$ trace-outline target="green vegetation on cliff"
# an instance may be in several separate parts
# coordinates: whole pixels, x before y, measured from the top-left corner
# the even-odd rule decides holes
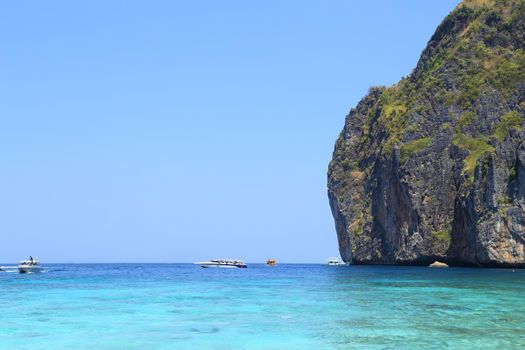
[[[419,153],[422,150],[426,148],[432,143],[432,139],[427,137],[426,137],[408,142],[401,145],[400,154],[400,160],[403,165],[412,155]]]
[[[473,173],[477,164],[479,159],[484,157],[491,153],[494,153],[495,151],[494,147],[487,143],[486,138],[481,137],[477,139],[466,135],[460,134],[456,134],[453,140],[453,144],[457,146],[462,149],[467,150],[469,154],[464,161],[463,173],[469,176],[469,180],[471,183],[474,179]]]
[[[450,244],[451,237],[450,232],[443,230],[440,230],[436,231],[432,231],[431,234],[431,240],[433,240],[435,244],[445,243],[446,245]]]
[[[499,141],[503,141],[507,136],[511,128],[517,131],[521,130],[521,125],[523,121],[516,111],[510,111],[503,116],[500,123],[496,127],[492,135]]]
[[[380,143],[383,154],[388,155],[398,146],[408,151],[415,145],[402,146],[413,141],[406,141],[408,134],[415,134],[420,139],[426,139],[437,132],[426,123],[417,120],[433,112],[437,105],[445,106],[452,110],[463,110],[461,116],[456,120],[447,120],[446,123],[454,123],[459,133],[477,118],[476,101],[490,89],[496,89],[504,99],[508,99],[519,83],[525,81],[525,49],[513,45],[516,40],[515,26],[522,26],[525,15],[525,1],[465,1],[441,24],[422,56],[422,60],[412,75],[391,87],[383,88],[375,108],[371,109],[369,116],[370,120],[363,134],[363,139],[372,142],[378,133],[383,132],[384,136]],[[512,120],[502,117],[502,123],[494,132],[494,137],[501,142],[510,127],[516,128],[520,117],[513,111]],[[479,158],[475,153],[468,161],[468,169],[472,168],[471,161]],[[404,163],[410,155],[405,152],[400,156]],[[470,130],[471,137],[476,137],[477,130]],[[455,33],[445,33],[451,26]]]

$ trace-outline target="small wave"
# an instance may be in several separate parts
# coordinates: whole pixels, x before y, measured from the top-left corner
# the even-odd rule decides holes
[[[45,270],[41,270],[43,271],[35,272],[30,271],[23,273],[20,274],[27,274],[25,275],[34,274],[39,274],[46,273],[49,271]]]
[[[191,332],[205,334],[212,334],[217,333],[221,330],[220,329],[216,327],[212,327],[212,328],[205,329],[199,328],[191,328],[189,329]]]
[[[18,271],[18,267],[0,267],[0,273],[8,273],[31,274],[35,274],[35,273],[36,272],[29,272],[21,273]],[[42,270],[38,272],[37,271],[36,274],[43,273],[47,273],[49,271],[47,270]]]
[[[0,274],[1,272],[10,273],[16,273],[18,272],[18,268],[16,267],[7,266],[4,266],[0,267]]]

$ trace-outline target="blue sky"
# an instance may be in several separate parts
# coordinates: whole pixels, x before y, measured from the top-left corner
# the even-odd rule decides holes
[[[0,262],[14,262],[31,254],[46,262],[188,262],[217,257],[237,257],[253,263],[272,257],[284,262],[322,262],[327,256],[338,255],[336,236],[326,194],[326,172],[335,141],[346,115],[372,85],[390,85],[409,73],[436,27],[458,2],[449,0],[411,1],[103,1],[13,1],[0,4]]]

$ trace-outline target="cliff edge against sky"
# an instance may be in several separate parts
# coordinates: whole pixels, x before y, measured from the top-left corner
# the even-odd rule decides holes
[[[424,50],[414,71],[394,86],[371,88],[369,92],[347,116],[344,127],[337,141],[328,171],[328,197],[335,221],[341,257],[346,261],[356,264],[426,264],[435,260],[442,260],[451,264],[489,266],[524,266],[525,259],[525,0],[494,1],[471,0],[462,2],[439,26]]]

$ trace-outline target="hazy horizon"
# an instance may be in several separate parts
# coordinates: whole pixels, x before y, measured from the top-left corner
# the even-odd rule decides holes
[[[399,2],[384,1],[362,2],[220,2],[103,2],[11,2],[1,4],[1,98],[0,159],[1,163],[0,228],[2,242],[0,261],[15,262],[31,255],[45,263],[160,263],[195,262],[217,257],[242,259],[247,262],[263,262],[270,257],[286,263],[320,263],[330,256],[338,256],[337,239],[326,193],[326,172],[335,141],[349,112],[372,85],[391,85],[410,73],[439,22],[458,4],[458,0],[408,1]]]

